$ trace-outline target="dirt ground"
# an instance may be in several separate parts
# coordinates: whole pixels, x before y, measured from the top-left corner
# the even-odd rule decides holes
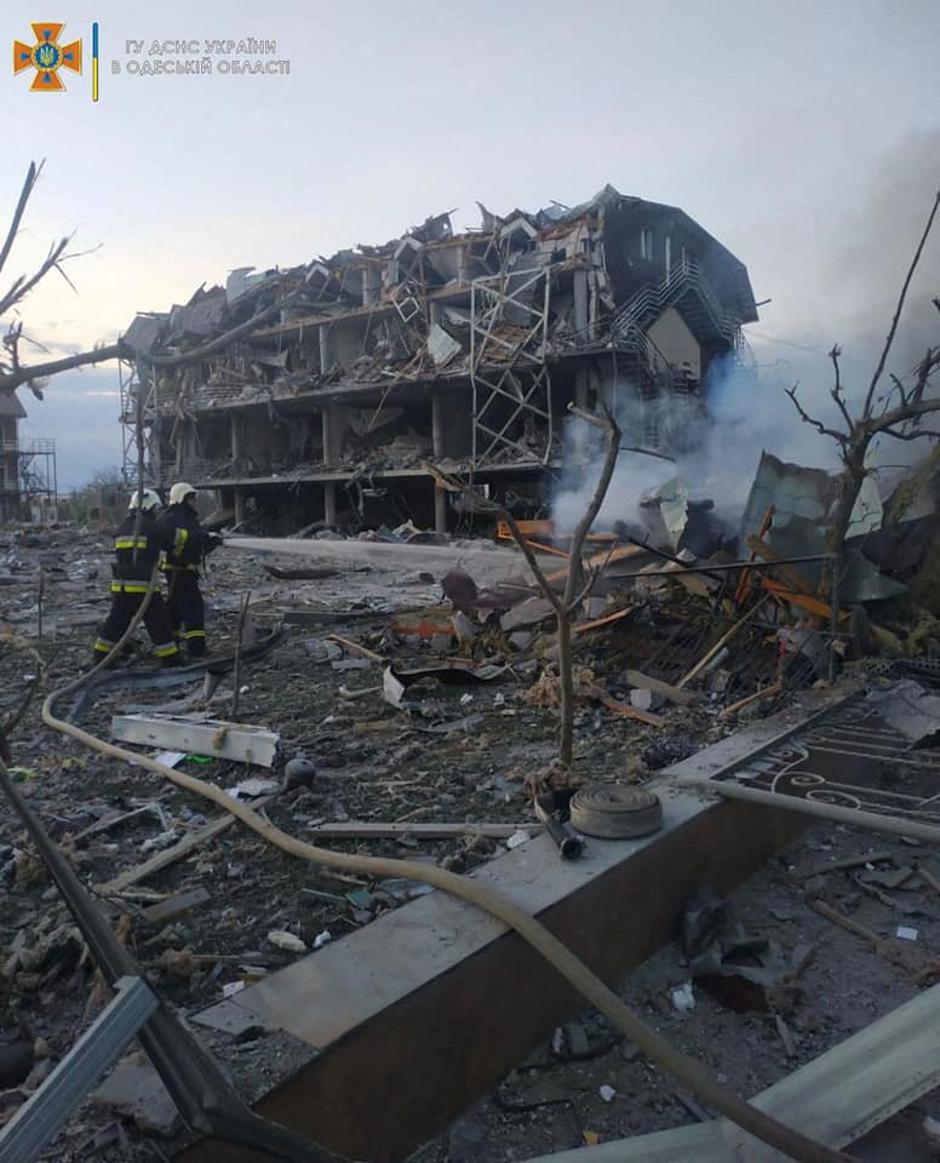
[[[484,635],[475,648],[508,665],[494,681],[450,686],[426,680],[409,692],[410,711],[393,708],[373,688],[381,685],[381,666],[326,640],[334,632],[402,662],[430,661],[425,646],[389,631],[392,615],[436,605],[441,593],[435,577],[363,568],[315,581],[271,580],[263,566],[278,560],[223,549],[212,560],[206,587],[211,652],[232,650],[241,594],[252,592],[251,621],[261,634],[288,610],[303,609],[310,624],[294,627],[280,647],[243,669],[238,718],[279,733],[279,758],[273,773],[223,761],[184,760],[179,769],[231,788],[250,775],[280,779],[283,762],[304,753],[318,769],[313,785],[281,792],[266,809],[273,822],[303,838],[320,822],[358,821],[534,822],[524,779],[545,770],[555,752],[556,714],[523,698],[542,668],[533,652],[510,653]],[[901,1003],[919,989],[912,976],[810,910],[793,870],[879,847],[892,855],[879,869],[907,866],[918,853],[908,845],[837,826],[814,827],[734,895],[735,915],[749,932],[774,940],[787,953],[813,942],[814,955],[800,976],[801,991],[784,1019],[792,1044],[788,1053],[773,1013],[736,1013],[695,985],[693,1011],[680,1014],[670,992],[689,978],[677,944],[662,951],[622,984],[623,996],[682,1049],[700,1058],[735,1090],[750,1096]],[[288,931],[312,949],[318,939],[339,939],[421,890],[412,884],[341,877],[291,859],[236,826],[120,897],[99,900],[151,981],[186,1016],[219,1000],[226,988],[280,968],[298,956],[274,947],[267,934]],[[588,1040],[592,1057],[570,1061],[546,1045],[442,1136],[413,1155],[414,1163],[520,1160],[539,1153],[678,1125],[695,1117],[696,1104],[589,1012],[559,1042]],[[14,1069],[0,1077],[0,1118],[14,1110],[100,1009],[101,993],[68,912],[24,839],[20,821],[8,807],[0,813],[0,1075],[17,1048],[29,1059],[29,1081]],[[90,889],[104,883],[218,814],[214,806],[123,763],[101,757],[41,725],[36,698],[10,743],[19,786]],[[0,713],[17,706],[38,665],[23,643],[38,650],[45,665],[44,694],[90,663],[95,627],[107,609],[108,543],[99,534],[65,530],[0,532]],[[717,718],[722,701],[708,696],[699,708],[661,708],[665,726],[649,727],[588,702],[577,716],[578,769],[594,780],[643,782],[655,771],[738,728]],[[925,958],[940,956],[940,918],[934,891],[915,875],[892,894],[906,907],[900,912],[860,889],[849,872],[826,875],[823,897],[887,937],[901,924],[918,928],[916,951]],[[59,1161],[168,1159],[175,1140],[154,1138],[109,1107],[86,1102],[45,1157]],[[308,1052],[277,1033],[239,1041],[203,1034],[247,1098],[256,1096]],[[505,841],[466,836],[431,842],[405,835],[396,840],[331,840],[335,849],[424,858],[460,872],[493,855]],[[578,658],[615,697],[625,697],[620,674],[635,662],[627,630],[581,638]],[[115,711],[160,706],[199,692],[195,686],[110,691],[87,711],[82,725],[107,739]],[[169,924],[149,922],[144,910],[161,899],[199,887],[210,899]],[[940,1115],[937,1093],[891,1127],[918,1135],[920,1114]],[[668,633],[653,604],[642,613],[643,640],[662,644]],[[75,838],[101,821],[144,804],[156,806],[85,840]],[[208,709],[224,720],[232,711],[233,685],[224,679]],[[858,1157],[918,1159],[917,1153]],[[743,719],[775,709],[767,702]]]

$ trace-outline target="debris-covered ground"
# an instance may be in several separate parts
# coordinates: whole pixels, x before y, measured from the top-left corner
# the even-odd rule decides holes
[[[310,840],[319,826],[394,824],[399,835],[324,839],[337,850],[410,857],[464,872],[534,828],[531,787],[550,776],[557,731],[551,624],[543,609],[503,624],[477,608],[462,625],[433,575],[356,567],[305,580],[295,557],[268,558],[230,550],[214,555],[207,583],[211,653],[234,651],[242,594],[253,595],[242,644],[246,652],[286,615],[292,624],[283,642],[241,668],[237,694],[230,674],[202,702],[203,684],[107,689],[84,711],[82,725],[100,738],[110,738],[113,713],[186,708],[261,726],[280,737],[273,769],[189,755],[178,769],[228,788],[248,785],[274,824]],[[124,763],[102,757],[41,725],[40,698],[90,665],[95,628],[107,609],[108,541],[98,534],[66,528],[0,533],[0,711],[17,708],[43,663],[41,687],[10,741],[18,784],[160,993],[188,1015],[329,941],[339,939],[425,889],[416,884],[328,873],[286,856],[236,824],[203,840],[153,874],[136,879],[129,873],[221,817],[215,806]],[[649,1021],[744,1094],[754,1093],[899,1004],[919,988],[913,975],[810,910],[796,869],[879,849],[889,853],[871,867],[827,874],[814,890],[887,938],[901,925],[918,933],[907,945],[926,965],[940,954],[937,894],[916,870],[894,883],[922,852],[828,824],[813,829],[735,895],[735,916],[747,932],[771,940],[781,956],[807,953],[792,995],[779,1013],[736,1013],[695,983],[690,1011],[674,992],[690,978],[676,945],[630,976],[623,994]],[[705,594],[657,577],[625,599],[615,588],[585,611],[577,641],[577,764],[589,780],[643,783],[655,772],[786,703],[797,712],[801,690],[817,677],[806,651],[787,657],[771,627],[756,625],[694,685],[696,702],[681,706],[638,691],[627,672],[631,667],[674,683],[733,621]],[[445,1135],[415,1156],[426,1162],[512,1159],[687,1122],[700,1111],[650,1064],[589,1014],[565,1029]],[[105,1001],[78,931],[11,809],[0,814],[0,947],[3,951],[0,1118],[13,1113]],[[172,1147],[151,1135],[175,1131],[174,1112],[149,1104],[133,1118],[113,1105],[88,1103],[71,1122],[48,1157],[63,1160],[163,1159]],[[309,1052],[282,1035],[253,1035],[237,1040],[205,1035],[249,1098],[255,1096]],[[789,673],[781,691],[729,716],[723,709]],[[301,756],[311,760],[316,774],[285,780],[285,764]],[[417,834],[419,824],[451,824],[453,835],[437,840]],[[508,825],[501,835],[482,836],[479,825]],[[386,661],[405,690],[389,689]],[[144,636],[134,670],[148,664]]]

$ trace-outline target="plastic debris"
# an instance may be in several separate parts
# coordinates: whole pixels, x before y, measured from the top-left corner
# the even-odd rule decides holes
[[[677,987],[672,990],[670,995],[673,1006],[679,1013],[686,1014],[691,1013],[695,1007],[695,1000],[693,992],[693,986],[691,981],[686,981],[682,985]]]
[[[509,837],[506,841],[506,846],[511,850],[525,843],[531,839],[530,833],[524,830],[520,830]]]
[[[267,933],[267,940],[277,948],[287,952],[299,953],[303,953],[307,952],[307,946],[302,940],[293,934],[285,931],[274,930]]]

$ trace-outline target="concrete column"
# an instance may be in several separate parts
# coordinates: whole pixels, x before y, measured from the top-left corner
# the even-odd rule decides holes
[[[236,486],[234,490],[234,517],[236,525],[240,525],[245,521],[247,511],[245,490],[240,486]]]
[[[590,374],[587,368],[582,368],[577,371],[575,381],[575,402],[577,407],[586,411],[589,407]]]
[[[432,389],[431,401],[432,417],[432,448],[435,459],[440,459],[446,456],[446,430],[444,402],[442,389]]]
[[[446,491],[436,484],[434,486],[434,528],[436,533],[443,534],[447,532],[447,508]]]
[[[318,329],[319,335],[320,367],[321,375],[327,375],[333,364],[331,346],[329,338],[329,324],[321,324]]]
[[[324,456],[324,460],[327,467],[337,466],[341,458],[343,438],[345,434],[345,414],[342,408],[334,404],[326,404],[322,412],[322,429]]]
[[[230,434],[231,456],[232,461],[236,462],[241,455],[241,418],[234,410],[230,415]]]
[[[588,338],[587,330],[589,322],[588,295],[588,278],[586,269],[579,269],[574,271],[574,326],[579,342],[586,342]]]
[[[335,527],[337,519],[336,492],[336,482],[329,481],[324,483],[324,519],[326,526]]]
[[[379,302],[381,295],[381,269],[375,260],[367,261],[363,269],[363,305],[371,305]]]

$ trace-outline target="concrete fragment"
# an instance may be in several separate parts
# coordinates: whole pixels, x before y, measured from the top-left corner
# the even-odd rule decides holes
[[[536,626],[554,613],[553,608],[547,599],[534,597],[524,602],[503,614],[500,620],[501,627],[506,633],[532,626]]]
[[[343,650],[338,644],[324,639],[310,638],[303,641],[304,648],[313,661],[319,663],[340,660],[343,655]]]
[[[166,924],[178,919],[200,905],[206,903],[211,899],[211,894],[204,888],[200,887],[190,891],[178,893],[166,900],[144,909],[143,914],[145,920],[153,924]]]
[[[105,1081],[90,1096],[93,1102],[108,1107],[123,1117],[131,1119],[142,1131],[168,1138],[178,1130],[180,1123],[178,1112],[159,1075],[142,1054],[136,1053],[120,1062]]]
[[[630,691],[630,703],[635,709],[643,711],[655,711],[664,705],[665,701],[660,693],[647,689],[634,689]]]
[[[522,630],[514,632],[508,636],[508,640],[513,649],[520,652],[526,651],[532,644],[535,640],[535,635],[529,631]]]
[[[455,635],[460,643],[472,642],[477,636],[479,631],[477,625],[464,611],[457,610],[451,618],[451,625]]]
[[[436,366],[440,367],[446,364],[462,351],[461,344],[457,341],[437,323],[433,323],[429,330],[427,344],[427,348],[432,360]]]

